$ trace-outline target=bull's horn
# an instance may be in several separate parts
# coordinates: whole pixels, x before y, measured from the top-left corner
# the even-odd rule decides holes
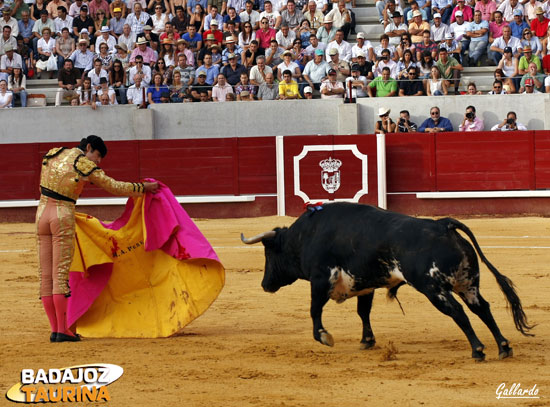
[[[243,243],[248,244],[253,244],[259,242],[264,238],[268,238],[273,237],[276,235],[276,231],[269,231],[260,234],[256,236],[249,238],[245,238],[243,233],[241,233],[241,239]]]

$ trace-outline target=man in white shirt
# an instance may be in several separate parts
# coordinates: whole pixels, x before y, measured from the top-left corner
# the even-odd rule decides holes
[[[106,70],[104,69],[103,69],[101,60],[97,59],[96,59],[93,64],[93,69],[88,72],[87,76],[90,78],[92,87],[93,89],[98,90],[101,88],[100,81],[101,78],[108,78],[108,74]]]
[[[102,43],[106,43],[108,45],[108,49],[109,53],[113,53],[116,49],[114,48],[117,43],[117,41],[114,36],[110,35],[110,29],[108,26],[104,26],[102,27],[101,28],[101,35],[97,37],[95,44],[95,50],[99,52],[99,48]]]
[[[433,20],[434,24],[431,25],[430,29],[431,39],[438,44],[445,40],[445,36],[449,30],[449,26],[443,23],[442,22],[442,17],[440,13],[435,13],[433,16]]]
[[[276,35],[276,39],[280,47],[281,47],[287,50],[291,49],[293,47],[293,43],[296,38],[296,34],[294,30],[290,30],[288,25],[283,24],[280,31],[278,31]]]
[[[259,30],[260,13],[253,9],[253,2],[249,0],[245,4],[245,10],[240,13],[239,17],[241,21],[241,26],[246,22],[250,22],[254,30]]]
[[[504,52],[509,48],[514,57],[519,58],[523,51],[523,47],[519,39],[511,35],[511,29],[509,26],[505,26],[502,31],[503,35],[495,39],[491,45],[488,55],[491,60],[496,64],[497,66],[502,58]]]
[[[352,47],[348,42],[344,40],[344,31],[339,28],[336,32],[335,39],[327,45],[327,49],[329,50],[333,48],[337,49],[341,60],[343,60],[349,63],[352,57]],[[327,61],[331,60],[330,55],[329,57],[328,52],[326,56]]]
[[[135,65],[130,68],[129,73],[130,83],[133,84],[134,78],[136,74],[141,75],[143,85],[147,87],[150,83],[151,79],[151,68],[144,64],[143,57],[139,54],[135,59]]]
[[[517,131],[515,130],[523,131],[527,131],[527,127],[517,121],[517,117],[515,112],[511,111],[507,115],[506,119],[504,119],[501,123],[494,125],[491,129],[491,131]]]
[[[67,9],[63,6],[59,6],[57,9],[58,13],[58,17],[56,17],[54,21],[56,30],[56,34],[60,35],[63,28],[68,28],[70,33],[71,31],[72,33],[73,23],[73,18],[67,14]]]
[[[385,34],[387,34],[389,38],[389,42],[392,46],[396,47],[400,44],[402,35],[408,32],[408,25],[404,24],[401,12],[397,11],[393,13],[392,20],[389,24],[387,24],[384,30]],[[367,56],[367,53],[364,49],[363,51]],[[359,33],[357,38],[359,38],[359,34],[363,33]]]
[[[146,87],[142,85],[142,76],[139,74],[135,74],[132,78],[133,85],[128,88],[127,95],[128,104],[141,105],[144,100],[144,93],[146,93]]]
[[[265,10],[260,14],[260,20],[266,17],[269,23],[269,28],[274,28],[272,29],[278,30],[280,26],[282,21],[282,17],[278,11],[274,10],[272,2],[270,0],[266,0],[264,3]]]
[[[504,0],[497,9],[503,13],[504,20],[510,23],[515,19],[513,14],[515,10],[520,10],[524,16],[524,6],[517,1],[519,0]]]
[[[359,66],[358,64],[353,64],[351,68],[351,76],[346,79],[345,86],[346,92],[345,97],[349,99],[349,88],[352,87],[352,93],[351,95],[352,99],[359,98],[368,97],[367,88],[367,79],[365,76],[361,76]]]

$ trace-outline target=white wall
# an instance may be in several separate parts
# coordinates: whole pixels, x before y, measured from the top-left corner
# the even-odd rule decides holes
[[[401,109],[408,109],[414,122],[420,124],[429,114],[430,107],[436,105],[440,107],[442,115],[449,118],[457,131],[467,105],[474,105],[485,122],[486,129],[501,121],[509,110],[517,111],[518,120],[533,130],[550,129],[550,95],[546,94],[531,95],[411,97],[407,98],[360,98],[357,104],[343,104],[343,100],[317,100],[174,104],[158,105],[144,111],[131,106],[100,107],[96,110],[86,107],[53,107],[4,109],[0,110],[0,143],[20,143],[57,141],[72,142],[90,134],[100,135],[107,140],[160,139],[211,137],[241,137],[310,134],[342,134],[373,133],[379,106],[392,108],[391,117],[396,120]]]

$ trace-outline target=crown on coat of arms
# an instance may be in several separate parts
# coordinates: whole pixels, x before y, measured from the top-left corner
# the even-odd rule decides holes
[[[337,171],[342,164],[341,160],[329,158],[324,160],[323,160],[319,162],[320,167],[325,171],[329,172],[333,172]]]

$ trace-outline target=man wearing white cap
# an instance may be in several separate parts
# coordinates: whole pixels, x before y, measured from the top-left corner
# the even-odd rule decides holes
[[[469,24],[464,21],[463,15],[462,11],[457,11],[455,14],[456,21],[450,25],[450,30],[454,37],[456,41],[461,42],[461,47],[463,52],[468,48],[469,44],[469,38],[465,35],[468,28]]]
[[[6,44],[4,47],[4,55],[1,56],[0,61],[0,71],[3,75],[2,76],[7,80],[9,75],[11,75],[14,67],[18,67],[23,69],[23,63],[22,58],[14,49],[11,44]]]
[[[365,36],[363,32],[359,32],[357,35],[357,43],[353,45],[352,50],[352,61],[357,62],[358,53],[362,52],[365,57],[369,61],[374,61],[375,57],[373,47],[370,41],[365,40]]]
[[[443,24],[449,25],[452,12],[453,8],[453,0],[432,0],[431,2],[432,12],[435,16],[435,13],[440,13]]]
[[[108,26],[104,26],[102,27],[101,28],[101,32],[100,36],[97,37],[95,44],[95,49],[99,51],[99,47],[102,43],[106,43],[108,45],[108,49],[109,53],[115,52],[114,51],[114,47],[117,43],[116,39],[111,35],[110,34],[110,29]]]
[[[403,21],[403,17],[399,11],[395,11],[392,17],[392,21],[387,24],[384,30],[385,34],[389,36],[389,44],[396,47],[400,44],[401,40],[401,35],[402,35],[408,32],[408,27]],[[363,33],[359,33],[357,37],[359,37],[359,34]]]
[[[431,40],[438,44],[445,40],[445,36],[449,30],[449,26],[443,23],[442,22],[442,17],[440,13],[435,13],[433,16],[433,23],[430,28],[431,34]]]
[[[459,63],[462,63],[462,52],[461,42],[455,40],[452,33],[448,32],[445,36],[445,40],[440,44],[440,48],[445,48],[450,56],[455,58]]]

